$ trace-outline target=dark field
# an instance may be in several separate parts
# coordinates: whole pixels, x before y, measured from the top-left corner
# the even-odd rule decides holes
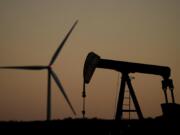
[[[7,132],[16,133],[49,133],[65,135],[67,134],[88,135],[96,135],[94,134],[103,135],[109,135],[113,134],[116,135],[123,134],[121,135],[132,134],[174,134],[180,134],[180,124],[179,120],[168,120],[160,118],[155,119],[135,120],[123,120],[119,121],[111,120],[89,119],[73,119],[70,118],[62,120],[42,121],[22,122],[0,122],[0,131],[2,132],[9,133]]]

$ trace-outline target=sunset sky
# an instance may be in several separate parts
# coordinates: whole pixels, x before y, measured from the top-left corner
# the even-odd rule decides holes
[[[171,67],[171,77],[174,81],[175,88],[174,90],[176,102],[180,104],[180,70],[180,65],[179,61],[180,55],[180,0],[0,0],[0,66],[42,65],[48,65],[53,54],[68,31],[77,18],[79,23],[73,31],[53,66],[54,71],[56,72],[62,83],[78,115],[74,117],[64,98],[53,81],[52,84],[52,111],[53,119],[61,119],[69,117],[77,118],[82,117],[82,100],[83,70],[84,62],[88,53],[93,51],[103,58],[116,60],[133,62],[167,66]],[[0,72],[0,120],[46,120],[47,79],[47,71],[25,71],[1,69]],[[114,71],[102,69],[97,69],[94,74],[90,83],[87,87],[86,110],[88,118],[99,117],[97,118],[113,119],[115,110],[116,97],[119,91],[119,83],[121,75]],[[136,73],[129,75],[135,77],[132,81],[140,106],[145,117],[156,117],[162,113],[160,104],[165,102],[164,96],[161,87],[161,82],[162,78],[160,76],[141,74]]]

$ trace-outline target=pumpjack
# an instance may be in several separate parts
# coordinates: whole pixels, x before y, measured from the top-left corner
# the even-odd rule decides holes
[[[87,97],[86,96],[85,91],[85,84],[89,83],[94,73],[96,68],[100,68],[114,70],[121,73],[122,75],[119,94],[116,111],[115,120],[121,120],[122,118],[123,112],[127,111],[123,109],[123,102],[125,94],[125,86],[127,83],[132,100],[134,104],[135,110],[128,110],[129,111],[132,111],[137,112],[137,117],[138,115],[139,119],[144,119],[144,117],[139,104],[129,76],[130,73],[139,73],[157,75],[161,76],[163,78],[162,83],[162,88],[164,93],[165,99],[165,106],[168,105],[169,107],[168,101],[167,90],[169,87],[171,94],[172,101],[173,107],[175,104],[175,99],[173,90],[174,88],[172,79],[170,79],[171,71],[169,67],[164,66],[150,65],[148,64],[134,63],[122,61],[118,61],[106,59],[100,59],[102,58],[93,52],[90,52],[87,56],[86,60],[85,61],[83,75],[84,79],[83,92],[83,98]],[[83,117],[85,117],[85,101],[84,99],[83,109],[82,114],[83,112]],[[166,108],[163,104],[161,108]]]

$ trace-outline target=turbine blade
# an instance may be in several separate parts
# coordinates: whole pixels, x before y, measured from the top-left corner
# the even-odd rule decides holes
[[[78,22],[78,20],[75,21],[75,22],[65,37],[60,44],[58,48],[54,54],[51,60],[49,65],[52,65],[56,59],[57,57],[64,45],[71,33],[77,24]]]
[[[51,70],[51,74],[57,85],[65,98],[69,106],[74,114],[75,116],[76,114],[76,113],[67,95],[65,92],[65,91],[60,81],[54,71]]]
[[[47,69],[47,66],[9,66],[5,67],[0,67],[2,69],[11,69],[24,70],[40,70]]]

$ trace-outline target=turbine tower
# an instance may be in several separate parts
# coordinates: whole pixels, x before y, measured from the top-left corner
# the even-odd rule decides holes
[[[64,38],[55,52],[49,64],[50,65],[44,66],[12,66],[4,67],[0,67],[2,69],[9,69],[26,70],[47,70],[48,76],[47,94],[47,120],[51,120],[51,78],[53,78],[55,82],[59,88],[59,89],[63,95],[68,104],[74,115],[76,115],[76,113],[66,93],[61,83],[61,82],[54,71],[53,72],[52,66],[55,61],[57,58],[60,52],[65,44],[65,43],[73,30],[77,24],[78,22],[78,21],[77,19],[67,34]]]

